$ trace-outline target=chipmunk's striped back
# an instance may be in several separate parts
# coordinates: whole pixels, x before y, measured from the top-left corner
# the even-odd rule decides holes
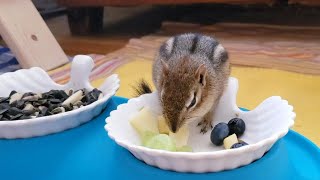
[[[227,60],[228,58],[228,53],[220,43],[216,40],[208,36],[198,34],[194,34],[188,33],[190,34],[184,34],[172,37],[165,42],[160,48],[159,56],[165,61],[171,59],[175,60],[187,56],[198,56],[207,59],[211,62],[217,65]]]

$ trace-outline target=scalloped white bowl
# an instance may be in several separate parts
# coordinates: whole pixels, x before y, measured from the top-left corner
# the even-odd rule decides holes
[[[0,138],[5,138],[9,139],[18,138],[25,138],[50,134],[59,132],[76,127],[90,120],[101,113],[101,111],[105,108],[110,97],[114,95],[118,89],[120,81],[117,75],[113,74],[107,78],[104,82],[98,89],[101,90],[104,95],[102,99],[98,100],[91,104],[75,110],[54,115],[25,120],[9,121],[0,121]],[[85,88],[89,90],[93,89],[89,81],[89,76],[91,71],[94,66],[94,63],[91,57],[83,55],[78,55],[74,57],[71,68],[71,78],[68,84],[62,85],[55,83],[43,69],[36,67],[29,69],[24,69],[14,72],[6,73],[0,76],[0,97],[7,97],[11,91],[15,90],[18,92],[31,92],[40,93],[49,91],[53,89],[60,90],[71,89],[78,89]]]
[[[210,130],[205,135],[201,134],[199,127],[196,126],[197,122],[189,123],[190,132],[188,144],[192,147],[195,152],[172,152],[161,150],[151,149],[141,146],[140,138],[129,122],[130,117],[139,111],[142,107],[147,106],[154,111],[155,114],[160,115],[162,110],[156,93],[147,94],[130,100],[125,104],[119,105],[117,110],[112,111],[110,115],[106,120],[105,128],[109,136],[119,145],[127,149],[137,158],[150,165],[158,167],[162,169],[183,172],[192,172],[196,173],[211,172],[233,169],[250,163],[262,157],[273,145],[277,140],[286,135],[289,129],[294,123],[295,114],[292,106],[288,105],[288,102],[277,96],[270,97],[262,102],[258,107],[251,111],[243,111],[239,109],[236,103],[236,97],[238,89],[238,82],[236,78],[229,77],[228,87],[221,98],[212,122],[213,126],[220,122],[227,122],[231,119],[237,116],[243,119],[246,123],[246,132],[239,138],[250,144],[241,148],[225,150],[221,146],[217,147],[210,142]]]

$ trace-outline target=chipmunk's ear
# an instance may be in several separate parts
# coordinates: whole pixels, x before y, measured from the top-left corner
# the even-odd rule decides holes
[[[227,61],[229,57],[228,58],[228,53],[224,47],[220,44],[218,45],[214,48],[213,55],[214,56],[210,58],[213,58],[213,61],[216,66]]]
[[[163,67],[162,72],[164,76],[167,76],[169,72],[169,67],[167,63],[162,59],[159,61],[161,61],[162,67]]]
[[[202,86],[205,86],[206,82],[207,70],[204,64],[201,64],[196,71],[196,72],[195,74],[198,81]]]

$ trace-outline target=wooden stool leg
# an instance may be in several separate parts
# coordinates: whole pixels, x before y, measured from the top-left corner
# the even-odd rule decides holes
[[[29,68],[34,66],[38,66],[46,70],[49,70],[57,67],[69,62],[67,57],[61,48],[39,13],[30,0],[0,0],[0,33],[2,37],[13,53],[14,53],[22,68]]]
[[[68,21],[71,33],[74,34],[79,35],[83,35],[91,33],[97,33],[102,32],[103,28],[103,12],[104,8],[102,7],[79,7],[75,8],[68,8],[67,15],[68,13]]]

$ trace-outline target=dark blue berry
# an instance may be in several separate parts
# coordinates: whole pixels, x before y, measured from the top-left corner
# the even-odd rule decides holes
[[[240,136],[244,133],[246,127],[245,124],[245,123],[242,119],[238,118],[234,118],[232,119],[228,122],[228,125],[230,130],[229,134],[230,132],[230,136],[232,134],[236,134],[238,138]]]
[[[231,146],[231,149],[238,148],[249,144],[245,143],[246,142],[239,142],[234,144]]]
[[[216,145],[221,145],[223,141],[229,134],[229,128],[227,124],[225,123],[221,123],[217,124],[214,128],[211,133],[211,137],[210,138],[212,143]]]
[[[249,144],[244,141],[239,139],[239,141],[238,139],[239,143],[241,143],[245,145],[247,145]]]

